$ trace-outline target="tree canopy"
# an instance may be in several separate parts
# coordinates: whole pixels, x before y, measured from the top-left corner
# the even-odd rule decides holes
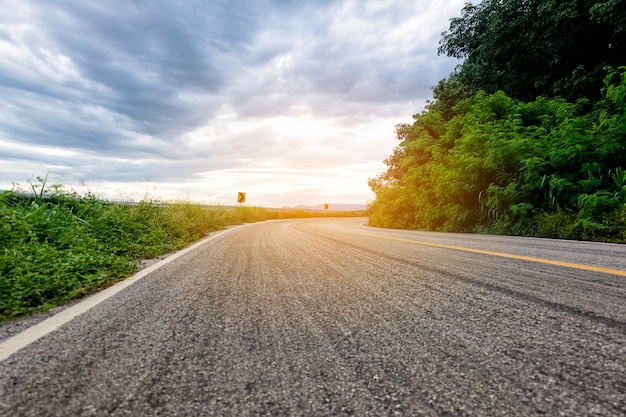
[[[501,90],[516,99],[531,101],[539,96],[562,97],[571,101],[584,97],[594,100],[599,97],[606,66],[616,67],[623,64],[626,53],[626,2],[622,0],[484,0],[479,5],[468,4],[463,8],[461,17],[452,19],[448,31],[444,32],[440,42],[439,53],[465,60],[455,75],[474,92],[481,90],[491,93]]]
[[[443,32],[439,52],[465,60],[455,72],[434,87],[434,98],[422,113],[413,116],[413,122],[396,126],[399,144],[385,161],[387,171],[368,181],[377,198],[369,206],[370,223],[376,226],[451,231],[477,231],[584,239],[608,239],[626,242],[626,0],[485,0],[478,5],[466,4],[461,17],[451,20],[449,31]]]

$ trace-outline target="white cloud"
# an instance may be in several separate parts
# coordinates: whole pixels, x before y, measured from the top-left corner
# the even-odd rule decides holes
[[[73,186],[94,184],[106,198],[115,199],[115,192],[141,199],[146,192],[161,198],[188,198],[200,201],[229,204],[237,191],[247,191],[251,199],[261,205],[275,206],[320,203],[322,199],[338,202],[364,202],[373,197],[366,180],[385,169],[381,161],[391,153],[395,144],[394,125],[410,121],[411,114],[421,111],[433,85],[451,71],[456,62],[437,55],[437,43],[450,18],[459,14],[464,1],[438,2],[431,0],[295,2],[271,1],[190,4],[184,1],[145,4],[120,1],[101,3],[67,0],[39,2],[25,0],[15,7],[4,6],[0,30],[0,188],[50,171],[52,177]]]

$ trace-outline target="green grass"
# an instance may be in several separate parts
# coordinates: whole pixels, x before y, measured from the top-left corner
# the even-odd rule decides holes
[[[59,185],[46,188],[45,180],[40,179],[40,184],[32,187],[33,193],[27,194],[19,190],[3,192],[0,197],[0,323],[17,317],[47,310],[64,302],[78,298],[106,287],[136,272],[140,261],[180,249],[216,230],[232,225],[265,220],[302,217],[356,216],[364,213],[339,213],[274,210],[245,206],[231,208],[221,207],[210,208],[188,202],[163,203],[145,200],[136,205],[110,204],[91,195],[83,196],[63,191]]]

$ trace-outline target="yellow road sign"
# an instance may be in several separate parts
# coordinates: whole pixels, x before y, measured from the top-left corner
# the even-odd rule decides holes
[[[246,193],[244,192],[238,192],[237,201],[239,203],[245,203],[246,195]]]

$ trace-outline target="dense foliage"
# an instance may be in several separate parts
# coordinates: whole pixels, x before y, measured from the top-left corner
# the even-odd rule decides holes
[[[319,213],[300,211],[277,211],[245,206],[231,208],[217,207],[210,208],[185,202],[162,204],[148,200],[135,205],[110,204],[92,196],[80,197],[74,193],[62,191],[58,185],[45,189],[45,179],[33,186],[33,193],[9,191],[0,195],[0,322],[24,314],[45,310],[62,302],[93,292],[135,272],[141,260],[177,250],[215,230],[230,225],[276,218],[326,216],[338,216],[338,213]],[[340,213],[345,216],[356,213]]]
[[[618,70],[612,70],[605,80],[604,94],[591,111],[586,111],[588,103],[584,100],[572,103],[559,98],[552,99],[542,98],[529,102],[514,100],[501,91],[491,94],[479,92],[470,98],[458,101],[447,118],[435,105],[414,117],[414,123],[396,126],[400,144],[386,161],[388,171],[369,181],[377,199],[370,205],[370,223],[377,226],[452,231],[480,231],[587,239],[609,238],[626,241],[626,67]]]
[[[599,96],[605,66],[617,67],[625,64],[626,48],[626,2],[618,0],[485,0],[476,5],[468,3],[463,9],[461,18],[452,19],[449,30],[444,33],[440,45],[439,52],[465,60],[456,75],[473,93],[482,90],[492,94],[501,89],[513,98],[529,101],[535,100],[538,96],[561,97],[573,101],[585,97],[594,102]]]
[[[377,226],[452,231],[476,231],[583,239],[626,240],[626,3],[622,0],[484,0],[479,4],[465,4],[461,17],[452,19],[449,30],[443,33],[439,52],[465,60],[455,72],[434,87],[434,98],[422,113],[414,116],[414,123],[397,125],[399,145],[385,162],[388,167],[386,172],[368,182],[377,197],[370,205],[370,223]]]

